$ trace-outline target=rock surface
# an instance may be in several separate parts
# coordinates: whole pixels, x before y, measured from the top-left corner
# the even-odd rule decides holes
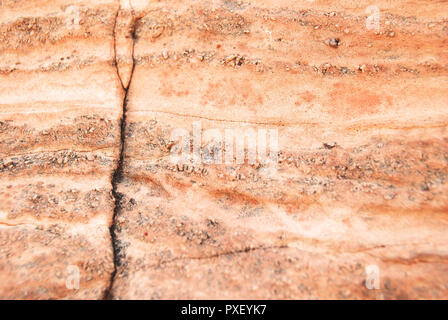
[[[448,50],[448,8],[444,1],[380,1],[360,4],[354,1],[160,1],[52,1],[37,5],[35,1],[1,1],[0,24],[0,149],[0,197],[0,298],[235,299],[361,299],[448,298]],[[205,133],[236,133],[236,142],[249,131],[278,133],[278,155],[276,171],[259,159],[254,163],[215,164],[208,157],[227,151],[207,138]],[[173,164],[172,151],[180,145],[172,135],[178,129],[192,137],[192,148],[201,147],[203,158]],[[67,289],[67,267],[79,267],[80,289]],[[366,270],[373,265],[379,271],[379,290],[368,289]],[[379,29],[368,28],[372,9],[369,4],[379,7]]]
[[[114,206],[111,178],[118,163],[120,143],[120,123],[123,95],[114,64],[113,28],[118,5],[112,1],[79,1],[68,4],[63,1],[2,1],[0,15],[0,94],[2,98],[0,110],[1,155],[0,170],[0,297],[11,299],[85,298],[96,299],[102,298],[109,287],[114,265],[109,227],[112,222]],[[79,272],[79,290],[67,288],[68,275]]]

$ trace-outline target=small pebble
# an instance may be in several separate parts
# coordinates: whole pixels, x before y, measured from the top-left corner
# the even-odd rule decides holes
[[[325,42],[325,44],[331,47],[336,48],[339,46],[340,40],[339,38],[330,38],[332,39],[327,39]]]

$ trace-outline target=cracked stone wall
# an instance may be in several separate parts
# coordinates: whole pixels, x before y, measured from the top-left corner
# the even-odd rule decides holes
[[[448,298],[448,208],[448,91],[448,8],[443,1],[373,1],[361,4],[354,1],[149,1],[50,1],[0,1],[0,150],[0,298],[186,299],[191,298],[373,298]],[[276,175],[264,175],[264,164],[221,165],[200,163],[173,164],[169,155],[175,143],[170,135],[176,128],[191,131],[199,123],[203,130],[278,129],[279,155]],[[366,286],[366,266],[375,265],[380,272],[380,289],[370,291]],[[380,8],[380,31],[365,28],[369,4]],[[66,288],[68,266],[79,267],[79,289]]]

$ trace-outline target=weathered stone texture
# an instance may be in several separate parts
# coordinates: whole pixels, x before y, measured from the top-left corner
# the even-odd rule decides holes
[[[361,299],[448,298],[448,38],[448,8],[443,1],[377,1],[373,2],[315,0],[237,1],[52,1],[0,1],[0,198],[0,298],[218,299],[222,298],[261,299]],[[265,163],[243,164],[172,163],[170,155],[177,142],[170,137],[174,129],[186,129],[192,137],[194,125],[209,130],[277,129],[279,150],[277,172],[269,175]],[[79,291],[65,288],[67,266],[78,265],[81,276]],[[368,265],[377,265],[380,271],[380,290],[367,290],[365,283]],[[379,32],[365,28],[369,4],[380,8]],[[202,149],[211,151],[210,140],[201,140]]]
[[[114,65],[114,26],[117,4],[112,1],[78,1],[71,3],[64,1],[2,1],[0,17],[0,153],[0,280],[0,297],[9,299],[86,298],[95,299],[102,298],[109,287],[111,274],[114,268],[110,232],[114,207],[111,178],[117,163],[120,144],[120,122],[123,95]],[[78,291],[67,288],[66,282],[75,267],[79,268],[80,284]]]

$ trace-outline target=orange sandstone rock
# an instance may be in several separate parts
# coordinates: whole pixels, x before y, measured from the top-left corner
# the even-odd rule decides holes
[[[448,298],[448,186],[448,96],[447,7],[436,1],[379,1],[361,4],[355,1],[180,1],[50,1],[1,1],[0,22],[0,153],[0,298],[223,299],[390,299],[421,298],[444,299]],[[228,134],[235,134],[234,145],[246,141],[245,151],[251,152],[252,133],[257,136],[256,147],[243,163],[229,154]],[[267,152],[275,153],[268,163],[259,157],[265,137]],[[79,288],[69,287],[75,270],[79,272]],[[172,154],[183,149],[187,157],[180,163]]]
[[[119,158],[120,132],[123,93],[114,67],[113,30],[117,5],[112,1],[77,1],[70,4],[63,1],[2,1],[0,20],[0,136],[0,199],[0,297],[4,299],[31,299],[102,298],[109,287],[111,274],[114,268],[110,231],[114,207],[111,178]]]
[[[353,7],[348,3],[280,1],[243,3],[234,1],[149,3],[132,1],[137,20],[134,47],[135,68],[127,95],[123,174],[117,188],[120,198],[114,231],[118,262],[111,297],[122,299],[240,298],[245,299],[354,298],[358,299],[447,298],[447,151],[447,56],[442,44],[447,42],[446,23],[440,14],[441,5],[428,2],[419,17],[410,18],[409,3],[404,0],[399,6],[382,3],[380,33],[366,29],[364,7]],[[187,133],[188,151],[194,151],[194,126],[201,126],[200,146],[203,153],[217,146],[218,154],[225,151],[220,144],[211,146],[205,135],[208,130],[217,130],[223,138],[226,130],[278,130],[279,157],[276,175],[265,175],[263,163],[219,164],[192,160],[182,164],[172,162],[172,148],[179,148],[180,141],[171,136],[177,129]],[[369,290],[367,271],[373,265],[379,272],[379,290]],[[326,39],[339,39],[337,46],[326,45]]]

